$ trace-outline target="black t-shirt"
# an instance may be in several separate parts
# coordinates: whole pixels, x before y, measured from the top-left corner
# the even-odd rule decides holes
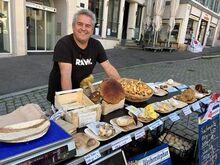
[[[81,80],[85,78],[91,74],[95,66],[96,62],[102,63],[103,62],[107,60],[107,57],[105,51],[103,47],[99,41],[92,38],[89,39],[87,47],[85,49],[81,49],[76,43],[73,38],[73,34],[70,34],[60,39],[55,46],[53,59],[54,63],[52,70],[49,77],[49,81],[47,99],[52,103],[54,103],[54,98],[56,90],[57,91],[61,91],[61,80],[60,69],[58,63],[59,62],[69,63],[72,64],[72,89],[79,88],[79,87]]]

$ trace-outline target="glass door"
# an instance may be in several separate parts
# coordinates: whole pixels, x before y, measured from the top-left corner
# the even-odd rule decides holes
[[[27,7],[26,11],[27,15],[26,19],[27,29],[27,43],[28,51],[42,51],[53,50],[54,45],[55,41],[55,28],[54,24],[55,20],[55,14],[52,12],[40,9],[33,8],[29,7]]]

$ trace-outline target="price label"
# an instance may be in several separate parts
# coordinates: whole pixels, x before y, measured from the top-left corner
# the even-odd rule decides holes
[[[130,112],[136,116],[138,116],[141,112],[141,110],[137,108],[136,107],[131,105],[132,106],[127,106],[126,109]]]
[[[163,121],[159,119],[154,122],[148,125],[149,129],[152,130],[153,130],[163,124]]]
[[[191,105],[194,111],[199,110],[201,108],[199,104],[199,102],[196,102]]]
[[[208,104],[212,102],[211,98],[210,97],[206,97],[200,100],[200,101],[204,103],[204,104]]]
[[[177,85],[176,88],[178,88],[180,90],[188,88],[188,86],[184,84],[179,84],[181,85]]]
[[[101,157],[101,155],[99,151],[97,150],[93,152],[92,152],[89,154],[85,156],[84,157],[84,158],[86,162],[86,164],[89,164],[94,161]]]
[[[168,93],[170,93],[178,91],[177,89],[173,87],[169,87],[167,90]]]
[[[115,141],[114,141],[111,143],[112,149],[113,150],[117,149],[125,145],[126,144],[130,143],[132,140],[130,135],[126,135],[128,136],[125,136]]]
[[[189,106],[186,107],[182,109],[182,110],[185,116],[186,116],[192,113],[192,112]]]
[[[135,132],[135,140],[136,140],[144,136],[146,135],[144,134],[146,134],[144,129],[141,129]]]
[[[181,118],[176,114],[178,113],[173,112],[175,113],[169,114],[170,121],[171,120],[173,122],[177,121]]]

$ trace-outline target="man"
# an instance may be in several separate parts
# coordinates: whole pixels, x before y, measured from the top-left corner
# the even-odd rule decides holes
[[[105,51],[103,47],[99,41],[92,38],[91,37],[93,33],[94,28],[96,21],[95,15],[91,11],[84,9],[77,12],[74,16],[72,24],[73,33],[69,35],[65,36],[58,41],[55,47],[53,59],[54,63],[53,68],[50,74],[47,99],[54,105],[54,100],[55,92],[58,91],[74,89],[79,87],[81,80],[82,80],[91,74],[95,66],[96,62],[100,63],[107,76],[119,80],[120,76],[116,69],[111,65],[107,58]]]

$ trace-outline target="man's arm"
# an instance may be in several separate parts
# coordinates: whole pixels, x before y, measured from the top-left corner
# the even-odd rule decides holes
[[[106,61],[105,61],[101,63],[100,64],[104,70],[108,77],[112,78],[117,80],[120,79],[120,76],[118,72],[114,66],[112,65],[111,64],[108,60]]]
[[[73,64],[60,62],[58,63],[59,65],[61,77],[61,86],[62,90],[68,90],[72,89],[72,82],[71,78],[72,72],[72,65]]]

